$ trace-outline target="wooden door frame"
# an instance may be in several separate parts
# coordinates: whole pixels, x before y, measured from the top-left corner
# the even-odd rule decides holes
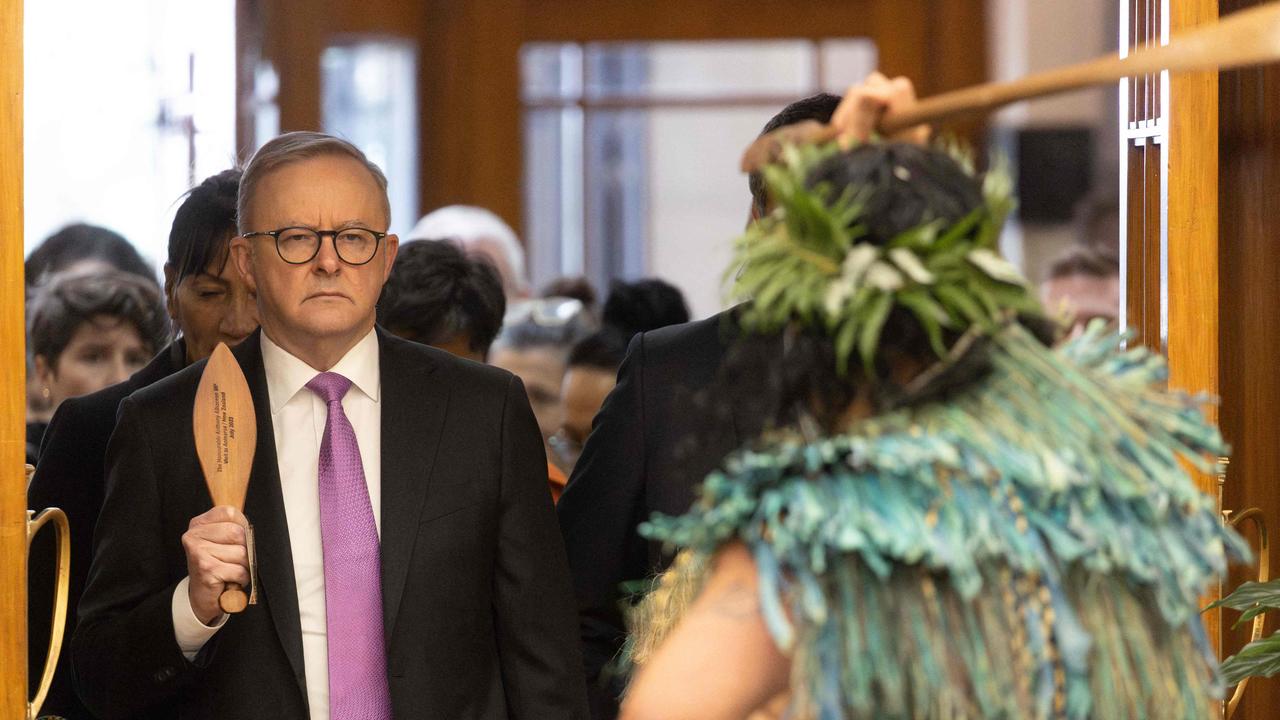
[[[985,4],[980,0],[807,0],[804,12],[761,12],[762,4],[751,0],[558,0],[553,7],[539,0],[470,0],[464,3],[437,0],[425,20],[436,42],[423,46],[421,86],[422,109],[422,209],[427,210],[453,203],[477,204],[492,209],[519,230],[524,221],[522,147],[523,110],[520,97],[519,49],[532,42],[642,41],[740,39],[814,39],[865,36],[877,43],[880,69],[889,75],[906,75],[917,82],[922,95],[984,81],[987,75],[985,42],[975,48],[968,38],[984,34],[958,32],[957,27],[985,28]],[[977,123],[960,126],[960,131],[972,135]],[[485,148],[510,148],[508,153],[485,152]]]
[[[0,384],[0,639],[0,718],[22,718],[26,716],[28,660],[27,656],[26,559],[27,555],[26,482],[23,470],[25,459],[25,413],[26,409],[23,253],[23,37],[23,0],[0,0],[0,373],[5,379]]]
[[[495,0],[423,0],[414,4],[387,0],[366,0],[357,9],[347,0],[237,0],[238,17],[260,22],[259,32],[237,31],[241,63],[256,56],[251,43],[267,41],[289,49],[287,55],[275,58],[267,47],[261,55],[272,60],[281,79],[278,100],[281,130],[318,129],[320,122],[319,56],[329,39],[339,34],[389,35],[418,41],[419,59],[420,208],[423,212],[456,202],[491,208],[519,231],[523,223],[522,105],[520,95],[519,51],[528,42],[819,38],[865,36],[876,41],[882,72],[910,76],[925,95],[986,80],[985,0],[803,0],[803,12],[794,11],[800,0],[765,13],[759,0]],[[249,151],[243,94],[239,144],[243,153]],[[974,137],[979,123],[956,126],[960,133]],[[252,67],[240,66],[238,77],[252,79]]]

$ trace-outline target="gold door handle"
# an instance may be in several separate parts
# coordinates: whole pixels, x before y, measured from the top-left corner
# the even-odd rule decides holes
[[[52,682],[63,642],[69,590],[70,550],[70,529],[66,514],[60,508],[47,508],[36,514],[28,509],[27,542],[29,553],[32,540],[42,527],[52,522],[56,529],[57,535],[56,591],[53,609],[49,646],[44,668],[36,695],[28,704],[26,720],[35,720],[46,698]]]
[[[1258,555],[1258,568],[1257,583],[1266,583],[1269,579],[1269,540],[1263,511],[1255,506],[1235,515],[1229,509],[1222,512],[1224,522],[1235,528],[1246,520],[1252,521],[1257,529],[1259,542]],[[1239,682],[1226,706],[1225,720],[1230,720],[1239,705],[1250,678],[1244,678]],[[1254,642],[1261,639],[1264,630],[1265,614],[1260,614],[1253,618],[1249,642]]]

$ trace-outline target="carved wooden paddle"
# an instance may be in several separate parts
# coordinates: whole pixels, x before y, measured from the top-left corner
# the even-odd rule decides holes
[[[1090,86],[1115,82],[1122,78],[1167,70],[1182,71],[1225,69],[1280,61],[1280,3],[1274,2],[1227,15],[1215,24],[1199,27],[1171,36],[1169,44],[1133,51],[1126,57],[1108,55],[1090,61],[1031,75],[1014,81],[986,83],[926,98],[902,111],[886,114],[876,128],[887,135],[924,123],[934,123],[956,116],[991,110],[1015,102]],[[839,134],[836,128],[812,120],[783,128],[757,139],[746,151],[742,160],[742,169],[750,173],[773,161],[783,145],[831,140]]]
[[[246,379],[234,356],[224,343],[219,343],[205,366],[197,391],[193,412],[193,429],[197,453],[207,486],[215,506],[231,505],[242,512],[256,446],[257,432],[255,411]],[[229,583],[218,600],[222,610],[228,613],[237,613],[256,600],[237,584]],[[250,563],[251,581],[256,573],[252,527],[246,535]],[[257,582],[250,582],[252,591]]]

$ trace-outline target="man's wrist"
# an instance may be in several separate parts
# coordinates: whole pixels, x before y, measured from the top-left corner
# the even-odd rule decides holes
[[[191,602],[189,589],[190,579],[185,577],[175,588],[172,601],[172,611],[175,639],[180,648],[189,661],[193,658],[206,643],[224,625],[228,618],[227,614],[221,613],[205,623],[196,613]]]

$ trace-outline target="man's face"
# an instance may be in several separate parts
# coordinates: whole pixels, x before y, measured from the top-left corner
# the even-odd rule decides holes
[[[247,338],[258,326],[258,312],[255,294],[226,251],[222,252],[203,272],[189,275],[177,282],[174,268],[166,266],[166,295],[168,311],[176,326],[181,329],[185,340],[187,362],[191,363],[210,356],[219,341],[231,346]]]
[[[561,396],[562,414],[562,432],[573,456],[570,461],[576,463],[577,457],[591,432],[593,420],[616,383],[616,371],[587,366],[576,366],[568,368],[564,377]]]
[[[566,362],[563,351],[541,347],[522,349],[499,347],[491,353],[490,364],[508,371],[519,377],[523,383],[544,440],[548,440],[561,426],[560,397]]]
[[[1074,327],[1081,327],[1096,318],[1112,323],[1118,319],[1120,298],[1118,276],[1099,277],[1081,274],[1047,280],[1042,287],[1042,302],[1050,314],[1065,313]]]
[[[274,339],[287,347],[309,347],[318,340],[347,341],[353,343],[373,327],[377,299],[392,267],[397,247],[397,237],[388,234],[380,243],[372,260],[362,265],[350,265],[339,258],[330,235],[323,236],[317,256],[305,264],[288,264],[281,258],[270,236],[258,236],[233,240],[236,263],[256,291],[263,329]],[[367,168],[355,159],[340,155],[326,155],[287,164],[262,177],[255,190],[244,227],[250,232],[270,231],[288,227],[303,227],[325,231],[359,227],[385,232],[389,221],[385,209],[385,197]]]

